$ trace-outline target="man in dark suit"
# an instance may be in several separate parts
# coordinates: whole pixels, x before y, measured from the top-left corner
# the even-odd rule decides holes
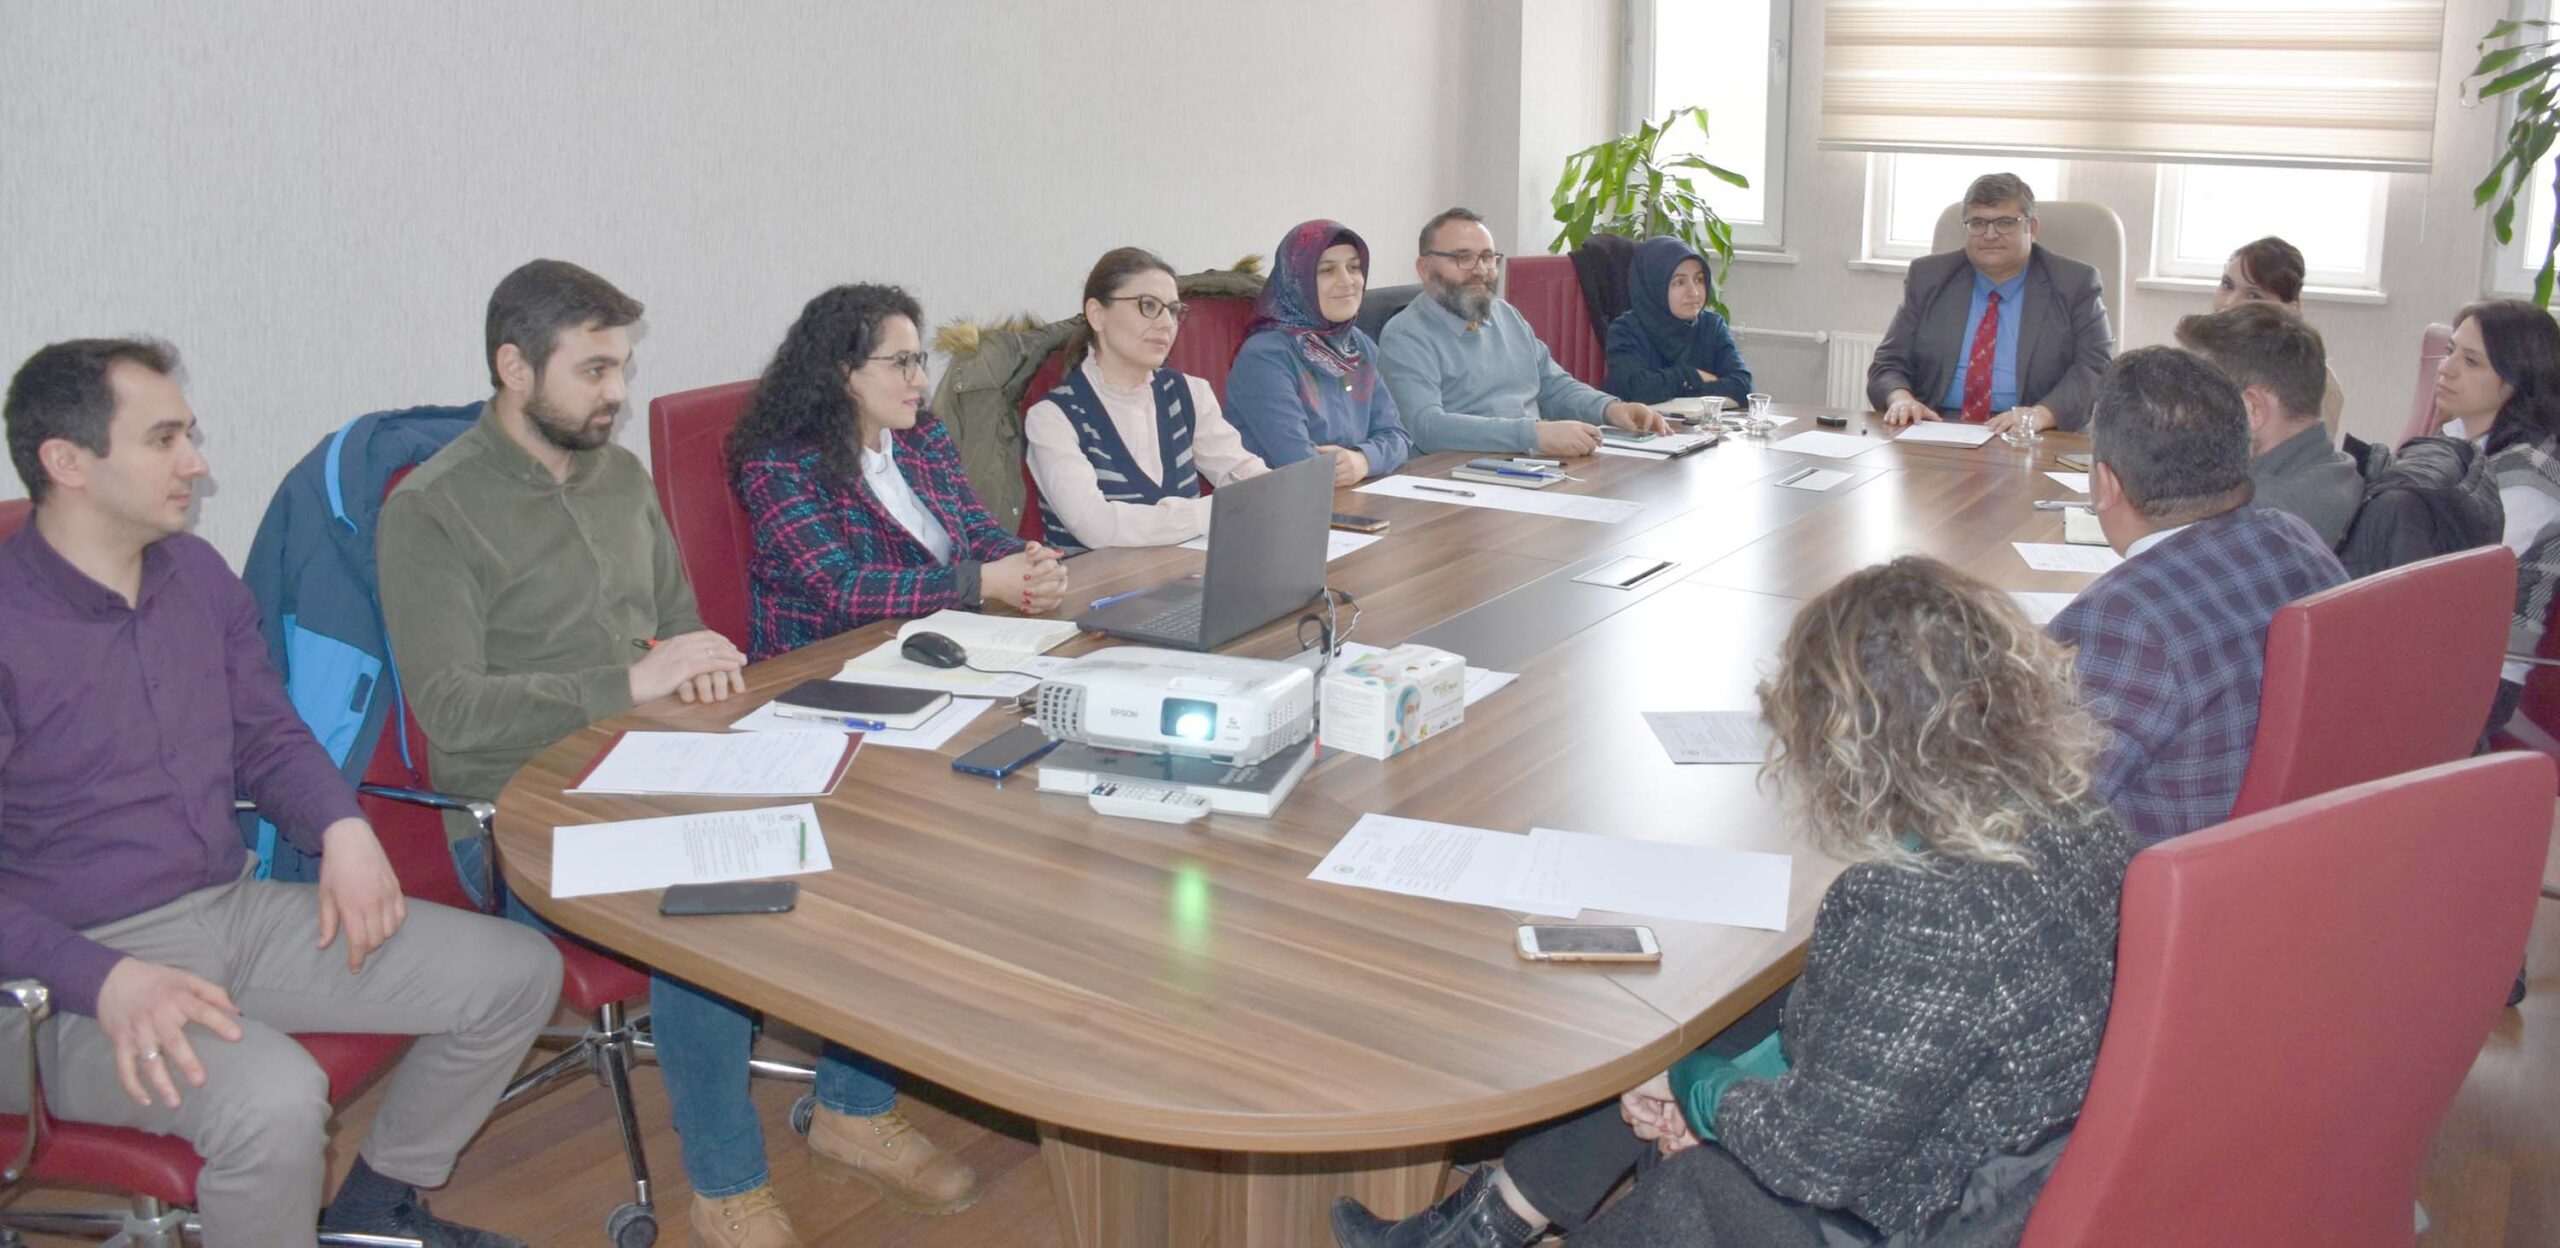
[[[2014,174],[1993,173],[1974,180],[1964,200],[1964,248],[1914,260],[1907,273],[1904,298],[1874,355],[1867,382],[1869,400],[1893,425],[1952,418],[1988,424],[1997,432],[2023,420],[2042,428],[2080,429],[2086,425],[2099,374],[2113,354],[2114,342],[2096,269],[2038,246],[2033,191]]]
[[[2171,347],[2145,347],[2115,359],[2096,388],[2090,495],[2108,542],[2126,561],[2091,584],[2047,626],[2048,634],[2073,647],[2081,694],[2111,735],[2093,779],[2097,790],[2146,845],[2227,819],[2250,760],[2259,711],[2266,634],[2273,615],[2290,601],[2345,582],[2345,570],[2307,523],[2289,512],[2251,506],[2249,421],[2238,385],[2200,356]]]

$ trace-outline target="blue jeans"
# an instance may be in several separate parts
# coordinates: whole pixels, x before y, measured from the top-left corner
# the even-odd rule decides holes
[[[748,1060],[755,1040],[758,1016],[744,1006],[673,977],[652,972],[651,1028],[690,1187],[699,1196],[722,1199],[767,1184],[769,1171],[760,1121],[749,1090]],[[840,1114],[867,1118],[888,1112],[895,1104],[894,1071],[830,1041],[816,1065],[815,1094],[818,1105]],[[454,843],[455,862],[468,891],[487,908],[487,899],[477,896],[484,866],[480,842]],[[554,935],[565,935],[524,905],[500,880],[498,914]]]

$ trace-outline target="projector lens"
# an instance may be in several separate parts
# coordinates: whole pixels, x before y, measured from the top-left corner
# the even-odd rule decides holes
[[[1165,735],[1182,739],[1205,742],[1213,738],[1216,708],[1213,702],[1190,699],[1166,699],[1162,705],[1160,729]]]

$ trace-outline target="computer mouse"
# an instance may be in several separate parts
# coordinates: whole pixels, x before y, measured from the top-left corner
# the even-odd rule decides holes
[[[906,659],[932,667],[945,669],[961,667],[966,663],[967,653],[962,645],[946,635],[934,632],[918,632],[908,636],[902,643],[900,653]]]

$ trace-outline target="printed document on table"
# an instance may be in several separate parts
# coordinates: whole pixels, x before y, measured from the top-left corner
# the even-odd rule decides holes
[[[1890,440],[1811,429],[1771,444],[1770,450],[1844,459],[1857,456],[1884,444]]]
[[[2047,471],[2044,475],[2071,491],[2078,494],[2087,495],[2090,489],[2090,474],[2085,472]]]
[[[1851,478],[1852,474],[1846,471],[1807,467],[1795,471],[1777,479],[1776,484],[1781,487],[1810,491],[1826,491]]]
[[[1307,878],[1316,881],[1434,899],[1571,918],[1574,910],[1519,903],[1505,890],[1516,876],[1529,839],[1518,834],[1370,813],[1358,820]]]
[[[1366,534],[1334,530],[1328,532],[1328,546],[1326,558],[1328,563],[1383,539],[1384,534]],[[1208,538],[1202,537],[1181,544],[1181,548],[1205,552],[1208,548]]]
[[[1505,893],[1521,902],[1538,902],[1539,913],[1567,906],[1624,914],[1776,930],[1784,930],[1792,868],[1791,856],[1686,844],[1637,840],[1533,827]]]
[[[1941,444],[1968,447],[1980,446],[1996,435],[1985,425],[1943,421],[1921,421],[1909,426],[1893,440],[1904,442]]]
[[[1000,665],[983,659],[974,646],[970,648],[969,662],[982,667],[1011,669],[985,673],[969,667],[942,669],[905,659],[900,652],[901,642],[893,638],[847,662],[834,679],[943,691],[976,698],[1011,697],[1032,690],[1041,678],[1062,669],[1074,660],[1058,656],[1028,655]]]
[[[833,867],[815,807],[804,803],[785,807],[727,811],[559,827],[554,830],[551,895],[563,898],[654,889],[680,884],[729,882],[823,872]]]
[[[707,733],[634,731],[618,734],[567,794],[691,794],[725,796],[814,796],[832,792],[862,740],[858,734],[825,735],[795,732]]]
[[[2033,623],[2040,627],[2051,622],[2077,595],[2069,593],[2026,591],[2012,591],[2011,595]]]
[[[961,729],[994,704],[990,699],[957,698],[913,729],[864,732],[864,746],[938,750]],[[775,703],[768,703],[731,725],[733,732],[813,732],[843,734],[853,731],[835,723],[779,715]]]
[[[2013,542],[2012,546],[2026,563],[2035,570],[2053,572],[2101,573],[2111,570],[2124,561],[2111,548],[2070,544]]]
[[[1397,475],[1374,480],[1357,488],[1354,492],[1421,501],[1545,515],[1603,523],[1621,523],[1641,513],[1643,505],[1631,501],[1580,495],[1566,495],[1477,482],[1461,482],[1448,479]]]
[[[1519,678],[1516,673],[1500,672],[1468,665],[1464,670],[1465,686],[1461,707],[1471,707],[1482,698],[1500,690]],[[1363,643],[1344,642],[1337,648],[1333,666],[1336,670],[1350,663],[1381,652],[1384,648]]]
[[[1675,764],[1758,764],[1766,760],[1769,744],[1769,733],[1758,712],[1738,711],[1702,712],[1647,712],[1642,715]]]

